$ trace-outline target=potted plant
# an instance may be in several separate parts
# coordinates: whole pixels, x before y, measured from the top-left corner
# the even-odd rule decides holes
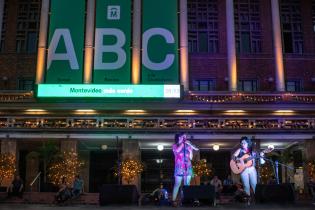
[[[139,174],[141,174],[144,169],[144,166],[142,162],[138,160],[129,158],[127,158],[119,164],[119,165],[115,170],[115,175],[118,176],[127,182],[128,185],[132,183]]]
[[[13,177],[16,170],[16,160],[15,155],[14,155],[10,153],[2,153],[4,154],[0,154],[0,186],[1,186],[3,180],[5,179],[9,179]],[[7,188],[5,187],[0,187],[0,191],[1,192],[5,192]]]

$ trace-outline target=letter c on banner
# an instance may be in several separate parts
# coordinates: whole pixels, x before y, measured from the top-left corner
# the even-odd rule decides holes
[[[144,32],[142,42],[143,40],[143,48],[142,59],[143,65],[147,68],[151,70],[158,70],[156,71],[168,69],[174,62],[175,58],[175,54],[167,54],[165,59],[163,62],[157,63],[152,62],[149,57],[148,52],[148,43],[150,39],[154,36],[160,35],[161,36],[165,38],[167,44],[174,44],[175,40],[173,35],[169,30],[162,28],[151,28]]]

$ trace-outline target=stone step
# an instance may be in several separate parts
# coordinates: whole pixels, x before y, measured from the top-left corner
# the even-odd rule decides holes
[[[56,193],[54,192],[26,192],[23,194],[23,198],[14,197],[8,198],[7,197],[7,193],[1,192],[0,193],[0,202],[3,203],[17,203],[15,204],[24,203],[47,204],[51,204],[55,202],[55,197]],[[66,202],[68,202],[72,204],[79,204],[94,205],[98,205],[99,203],[99,193],[83,193],[77,198],[70,199]]]
[[[234,196],[227,196],[223,195],[225,196],[221,196],[219,200],[217,200],[217,204],[227,204],[234,203]]]

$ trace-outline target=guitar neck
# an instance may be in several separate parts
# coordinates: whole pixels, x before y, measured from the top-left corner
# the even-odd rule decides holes
[[[251,156],[247,158],[244,160],[246,162],[252,160],[256,158],[255,156]]]
[[[249,161],[255,159],[260,158],[260,155],[257,155],[257,152],[256,154],[249,157],[245,159],[245,161]],[[262,153],[266,153],[271,152],[269,150],[266,150],[262,151]]]

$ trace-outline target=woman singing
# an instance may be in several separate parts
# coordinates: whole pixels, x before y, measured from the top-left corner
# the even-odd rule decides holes
[[[257,172],[255,166],[255,159],[253,159],[253,164],[249,167],[248,167],[240,174],[244,187],[244,189],[247,195],[250,196],[250,186],[255,194],[255,192],[257,181]],[[255,152],[252,151],[252,141],[247,137],[242,137],[240,141],[240,148],[234,153],[233,158],[238,161],[245,155],[249,155],[249,157],[253,157],[257,156]],[[261,164],[264,164],[265,162],[261,157],[260,160]],[[261,153],[260,156],[262,157],[265,153]]]
[[[187,140],[186,134],[182,133],[175,135],[175,143],[172,147],[175,159],[175,168],[174,172],[175,182],[172,197],[173,205],[176,205],[176,200],[179,188],[181,184],[183,179],[184,179],[184,185],[190,185],[190,182],[193,174],[193,170],[192,166],[191,161],[193,157],[193,150],[200,150],[195,146],[191,143],[191,142]]]

